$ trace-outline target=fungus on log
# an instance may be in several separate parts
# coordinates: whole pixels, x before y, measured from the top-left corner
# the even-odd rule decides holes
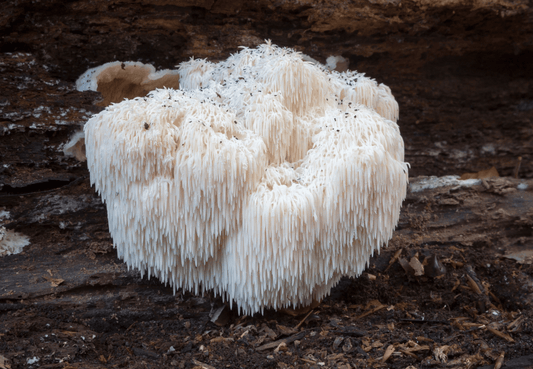
[[[397,124],[398,106],[388,88],[361,74],[349,71],[340,73],[303,60],[301,54],[268,42],[255,49],[246,48],[219,63],[193,59],[180,65],[180,89],[159,89],[142,98],[136,98],[112,105],[91,119],[85,126],[87,156],[91,180],[107,205],[110,231],[119,255],[129,266],[178,288],[199,292],[212,289],[248,314],[258,312],[270,307],[304,306],[324,297],[342,276],[359,276],[364,269],[371,255],[391,238],[406,191],[408,177],[403,142]]]

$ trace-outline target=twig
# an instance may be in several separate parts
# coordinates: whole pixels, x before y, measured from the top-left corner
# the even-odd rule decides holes
[[[400,249],[396,251],[396,252],[389,262],[389,264],[385,270],[384,272],[387,272],[392,265],[397,261],[400,255],[403,250],[404,249]]]
[[[313,312],[315,310],[311,310],[299,323],[294,329],[297,330],[305,321]]]
[[[414,319],[400,319],[400,322],[413,323],[417,323],[424,324],[422,323],[441,324],[449,324],[449,322],[440,320],[432,320]]]
[[[303,331],[297,334],[286,338],[271,342],[261,346],[256,349],[258,351],[262,351],[278,347],[281,343],[283,343],[287,344],[303,338],[306,335],[307,331]]]
[[[518,178],[518,174],[520,169],[522,158],[523,157],[518,157],[517,159],[518,161],[513,172],[513,176],[516,180]]]

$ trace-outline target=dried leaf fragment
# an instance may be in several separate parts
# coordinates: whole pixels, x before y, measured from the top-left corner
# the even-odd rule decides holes
[[[383,363],[387,361],[393,353],[395,350],[394,346],[393,345],[389,345],[386,350],[382,359],[382,361]]]

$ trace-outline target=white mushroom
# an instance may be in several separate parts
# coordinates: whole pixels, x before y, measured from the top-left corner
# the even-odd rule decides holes
[[[217,64],[192,59],[180,67],[181,90],[163,89],[152,92],[145,98],[137,98],[112,105],[89,121],[85,127],[88,164],[92,182],[107,204],[110,230],[119,255],[128,265],[172,285],[196,292],[213,289],[248,314],[270,308],[305,305],[324,297],[342,276],[357,276],[363,271],[371,255],[390,239],[398,220],[400,207],[406,193],[408,164],[404,162],[403,141],[396,123],[397,105],[388,88],[354,72],[339,73],[303,60],[301,54],[267,43],[255,49],[246,49]]]

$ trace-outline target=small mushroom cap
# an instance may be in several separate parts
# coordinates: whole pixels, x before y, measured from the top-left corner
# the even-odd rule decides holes
[[[107,106],[111,103],[119,102],[126,98],[131,99],[135,97],[146,96],[147,93],[157,88],[179,88],[179,72],[176,70],[162,70],[158,71],[151,65],[138,62],[123,62],[115,61],[88,70],[77,79],[76,86],[79,91],[84,91],[88,90],[101,92],[104,100],[98,105]]]

